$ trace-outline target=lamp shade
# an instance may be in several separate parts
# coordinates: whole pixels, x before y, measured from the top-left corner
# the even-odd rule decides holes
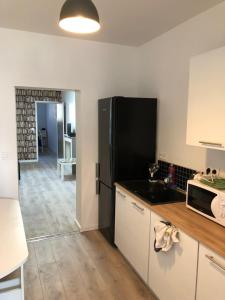
[[[95,6],[91,0],[67,0],[62,7],[60,14],[59,26],[63,29],[70,32],[79,33],[90,33],[98,31],[100,29],[100,25],[98,12]]]

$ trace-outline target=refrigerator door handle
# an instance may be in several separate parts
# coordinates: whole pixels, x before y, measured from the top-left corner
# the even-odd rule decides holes
[[[100,163],[96,163],[96,178],[99,178],[100,176]]]
[[[109,147],[110,155],[110,176],[112,180],[112,146],[110,143]]]
[[[110,102],[110,119],[109,134],[109,143],[110,159],[110,176],[112,180],[112,158],[113,160],[112,153],[112,102]]]
[[[98,180],[96,180],[96,195],[100,195],[100,181]]]

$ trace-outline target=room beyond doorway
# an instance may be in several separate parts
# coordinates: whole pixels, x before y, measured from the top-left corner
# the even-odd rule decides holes
[[[78,227],[75,223],[76,199],[76,91],[71,91],[28,89],[24,88],[16,90],[17,120],[17,139],[18,161],[20,171],[19,178],[19,193],[22,212],[27,239],[33,239],[64,234],[78,231]]]
[[[27,239],[59,234],[63,234],[68,232],[79,231],[74,221],[75,209],[74,201],[76,194],[76,181],[74,178],[62,181],[60,177],[57,173],[57,169],[56,165],[57,161],[56,156],[51,153],[46,152],[40,154],[38,163],[25,163],[21,164],[21,180],[19,188],[20,190],[20,202]]]

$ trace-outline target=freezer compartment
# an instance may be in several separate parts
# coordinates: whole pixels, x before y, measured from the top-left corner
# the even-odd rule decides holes
[[[100,231],[103,235],[110,243],[110,244],[114,245],[114,235],[115,215],[115,188],[111,188],[100,182],[99,185],[99,229]]]

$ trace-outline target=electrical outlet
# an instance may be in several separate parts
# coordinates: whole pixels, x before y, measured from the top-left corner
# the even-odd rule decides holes
[[[213,174],[219,177],[225,177],[225,175],[224,171],[218,168],[210,167],[209,166],[210,172],[208,175],[211,176]],[[216,172],[216,174],[213,173],[214,169]],[[206,175],[206,171],[205,170],[204,175]]]

